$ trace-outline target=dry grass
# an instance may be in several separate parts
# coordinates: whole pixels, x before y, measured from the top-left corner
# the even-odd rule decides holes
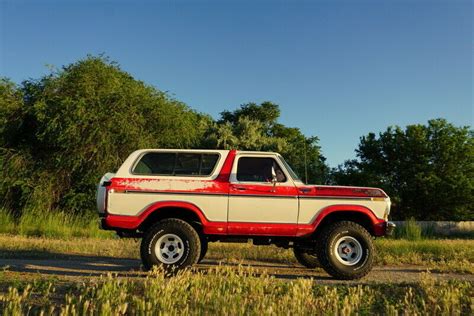
[[[156,271],[143,278],[127,278],[110,275],[99,278],[85,278],[78,282],[39,275],[27,281],[3,278],[0,270],[3,291],[0,291],[0,315],[7,315],[174,315],[191,314],[258,315],[329,315],[370,315],[374,314],[387,315],[468,315],[474,313],[474,287],[472,283],[461,281],[436,281],[428,274],[423,276],[421,282],[410,284],[383,284],[323,286],[319,284],[317,279],[299,279],[287,281],[273,277],[249,267],[218,266],[204,271],[185,271],[172,278],[165,277],[160,271]],[[419,264],[439,270],[474,273],[474,240],[427,240],[415,241],[380,239],[375,242],[378,249],[377,264]],[[71,254],[128,258],[138,258],[139,241],[130,239],[72,238],[64,240],[6,235],[0,235],[0,257],[23,258],[42,258],[67,257]],[[296,263],[292,252],[274,247],[242,244],[212,243],[207,258],[216,259],[273,261],[283,263]]]
[[[0,295],[0,310],[5,315],[50,315],[186,315],[190,314],[255,315],[370,315],[374,314],[381,315],[467,315],[473,313],[474,300],[473,285],[467,282],[437,282],[426,274],[418,284],[347,286],[330,287],[319,285],[316,281],[309,279],[299,279],[289,282],[281,281],[267,275],[255,275],[250,268],[241,267],[237,270],[226,267],[216,267],[205,274],[185,271],[172,278],[167,278],[157,270],[144,279],[138,280],[118,278],[110,275],[99,280],[85,282],[68,290],[65,295],[57,292],[65,292],[53,282],[30,283],[24,286],[11,287],[4,293]]]

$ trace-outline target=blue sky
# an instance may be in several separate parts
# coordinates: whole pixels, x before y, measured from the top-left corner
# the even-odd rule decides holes
[[[423,123],[432,118],[443,117],[457,125],[473,125],[473,7],[471,1],[448,0],[442,1],[419,0],[337,1],[108,1],[16,1],[0,0],[0,74],[18,82],[28,78],[36,78],[48,72],[47,64],[59,66],[72,62],[89,54],[105,53],[135,77],[170,93],[196,110],[208,113],[217,118],[221,111],[234,109],[243,103],[269,100],[279,104],[282,110],[281,123],[301,128],[305,134],[319,136],[323,152],[332,167],[352,157],[361,135],[384,130],[387,126]]]

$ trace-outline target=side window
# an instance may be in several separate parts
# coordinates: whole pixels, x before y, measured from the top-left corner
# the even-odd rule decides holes
[[[178,153],[152,152],[144,154],[131,172],[135,174],[146,175],[160,175],[183,176],[207,176],[211,174],[215,167],[219,158],[219,154],[191,153]]]
[[[147,174],[154,175],[152,174],[161,175],[172,175],[174,167],[176,154],[174,153],[146,153],[140,160],[134,168],[133,173],[140,174]]]
[[[286,182],[286,177],[276,161],[272,158],[248,157],[242,157],[238,159],[237,172],[237,180],[243,182],[272,182],[272,167],[274,168],[276,176],[278,182]]]
[[[201,155],[191,154],[184,153],[186,154],[178,154],[177,157],[176,165],[174,170],[174,174],[177,175],[199,175],[199,167],[200,165]]]
[[[219,157],[219,155],[215,154],[203,154],[200,168],[200,174],[205,175],[210,175],[214,169],[218,161]]]

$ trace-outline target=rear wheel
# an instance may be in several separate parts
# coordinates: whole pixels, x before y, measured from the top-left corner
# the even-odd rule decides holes
[[[142,240],[141,247],[141,257],[143,265],[146,270],[150,270],[154,266],[160,266],[167,271],[173,271],[185,268],[194,264],[198,261],[201,250],[201,245],[199,235],[193,227],[185,221],[178,219],[165,219],[152,226],[145,234]]]
[[[361,278],[369,273],[373,267],[375,249],[373,245],[372,238],[368,231],[363,227],[356,223],[348,221],[342,221],[331,224],[322,231],[319,238],[317,255],[320,263],[324,270],[337,279],[343,279],[348,280]]]
[[[296,258],[299,263],[304,266],[308,268],[315,268],[320,266],[319,261],[316,255],[316,251],[314,251],[314,253],[310,252],[307,250],[296,247],[293,249]]]

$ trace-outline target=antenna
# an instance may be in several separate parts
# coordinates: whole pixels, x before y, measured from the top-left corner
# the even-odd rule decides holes
[[[304,136],[303,140],[304,138],[304,157],[305,173],[305,184],[308,184],[308,178],[307,161],[307,156],[306,143],[306,139]]]

